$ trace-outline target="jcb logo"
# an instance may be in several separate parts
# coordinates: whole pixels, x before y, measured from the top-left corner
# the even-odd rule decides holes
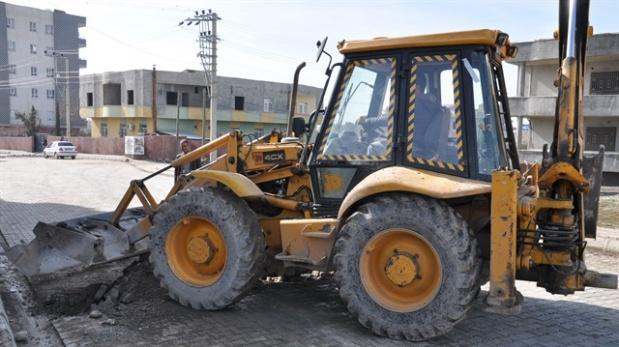
[[[265,163],[271,163],[283,161],[285,159],[285,155],[284,151],[272,151],[274,152],[270,152],[264,153],[263,158]]]

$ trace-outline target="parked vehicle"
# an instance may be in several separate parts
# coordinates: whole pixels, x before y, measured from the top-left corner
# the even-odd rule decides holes
[[[77,155],[77,151],[75,146],[71,142],[63,141],[54,141],[48,146],[43,150],[44,158],[52,157],[56,159],[68,157],[75,159]]]

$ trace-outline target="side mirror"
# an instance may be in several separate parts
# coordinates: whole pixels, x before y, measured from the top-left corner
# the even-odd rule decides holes
[[[325,37],[322,41],[317,41],[316,45],[318,49],[316,60],[317,63],[319,61],[321,56],[324,51],[328,38],[329,37]]]
[[[292,129],[296,137],[301,137],[306,131],[306,125],[304,117],[300,116],[294,116],[292,120]]]

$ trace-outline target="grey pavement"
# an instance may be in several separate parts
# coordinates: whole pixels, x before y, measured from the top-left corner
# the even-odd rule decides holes
[[[248,296],[227,310],[209,312],[187,309],[168,299],[165,292],[157,286],[157,282],[150,276],[140,277],[140,285],[149,289],[136,302],[120,307],[109,315],[115,322],[116,326],[104,326],[101,320],[88,319],[84,316],[64,317],[53,321],[54,326],[67,346],[96,346],[113,345],[118,347],[183,345],[189,346],[406,346],[412,343],[393,340],[373,335],[349,315],[338,295],[336,286],[329,278],[292,283],[265,283],[252,290]],[[619,339],[619,296],[616,290],[590,289],[572,296],[554,296],[530,282],[517,281],[518,288],[525,296],[521,315],[505,316],[485,312],[482,298],[487,292],[487,286],[465,319],[446,335],[426,342],[415,344],[421,346],[616,346]],[[597,271],[617,271],[617,259],[598,253],[592,253],[587,256]]]
[[[143,291],[130,304],[120,305],[104,319],[90,319],[85,315],[50,317],[53,327],[66,346],[204,346],[273,345],[296,346],[397,346],[411,344],[374,336],[351,317],[339,298],[336,286],[329,278],[291,283],[262,283],[240,302],[225,310],[214,312],[197,311],[185,308],[168,298],[148,270],[144,270],[142,275],[128,281],[135,281]],[[10,244],[31,240],[31,228],[39,220],[51,222],[113,209],[132,179],[139,178],[165,165],[160,163],[93,160],[85,158],[74,160],[54,160],[35,157],[0,157],[0,229]],[[485,312],[481,302],[477,302],[465,320],[446,336],[418,345],[455,346],[593,346],[617,346],[619,339],[619,293],[615,290],[590,288],[570,296],[552,296],[530,282],[518,281],[517,286],[526,298],[519,316],[502,316]],[[619,262],[616,255],[589,250],[586,256],[589,268],[600,271],[619,273]],[[169,174],[154,179],[147,184],[158,198],[162,198],[173,182]],[[33,307],[27,311],[36,318],[40,313]],[[612,236],[613,230],[600,232]]]
[[[40,157],[9,157],[0,159],[0,229],[10,246],[22,242],[29,242],[34,236],[31,231],[37,222],[55,222],[67,219],[80,217],[96,213],[111,211],[115,208],[128,187],[131,180],[141,178],[165,166],[165,164],[142,161],[134,161],[128,162],[81,158],[74,160],[64,160],[44,159]],[[173,172],[167,172],[148,181],[146,185],[158,200],[163,199],[173,184]],[[131,206],[139,206],[139,202],[135,201]]]

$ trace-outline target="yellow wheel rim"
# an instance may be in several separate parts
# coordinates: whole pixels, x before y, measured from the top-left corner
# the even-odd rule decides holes
[[[375,302],[386,309],[397,312],[409,312],[419,310],[432,301],[439,291],[442,280],[442,265],[436,249],[422,236],[412,230],[396,228],[382,231],[370,239],[362,250],[359,269],[362,283],[366,291]]]
[[[223,236],[215,225],[205,218],[196,216],[187,216],[173,226],[166,238],[165,249],[168,263],[173,272],[178,278],[191,285],[200,287],[212,285],[221,277],[226,263],[227,252]]]

